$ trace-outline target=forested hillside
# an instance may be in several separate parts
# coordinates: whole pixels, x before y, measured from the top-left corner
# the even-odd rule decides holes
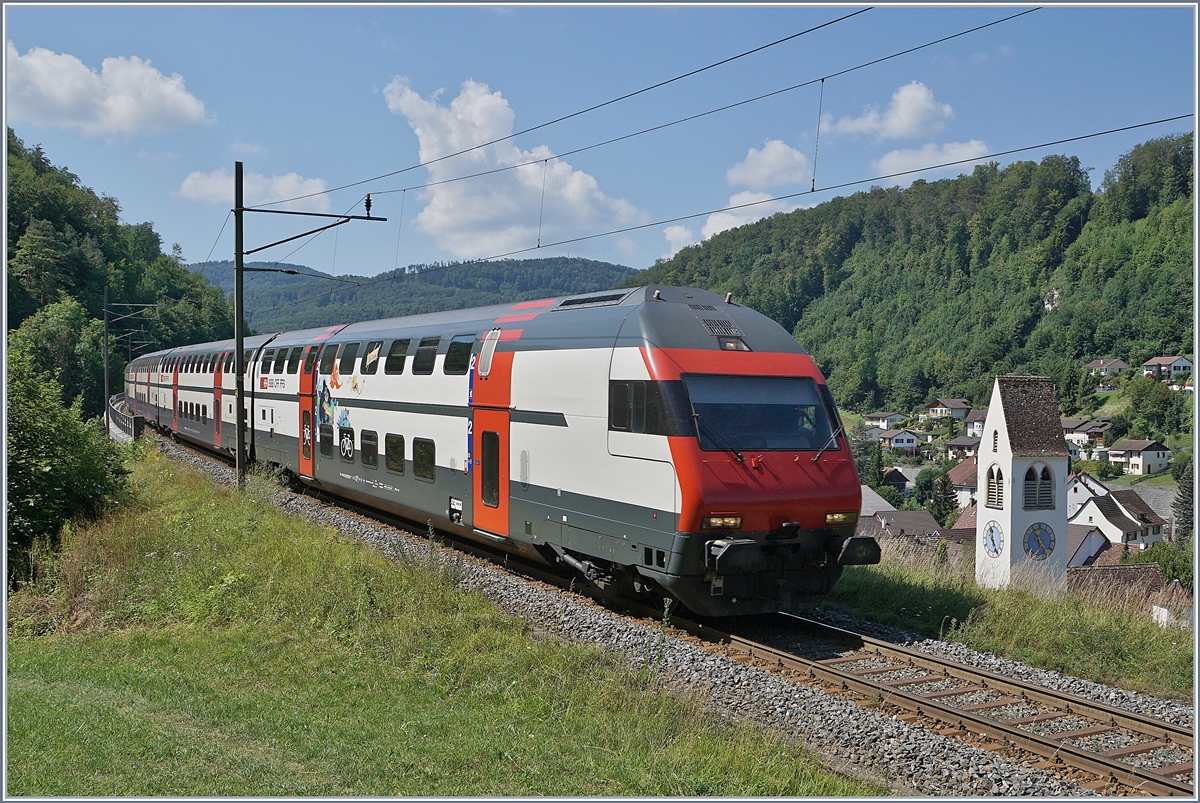
[[[876,188],[724,232],[634,277],[628,284],[683,284],[729,293],[787,326],[818,361],[840,403],[853,410],[909,410],[935,396],[964,397],[986,405],[994,375],[1011,372],[1044,374],[1055,378],[1064,411],[1071,410],[1083,363],[1100,356],[1116,356],[1136,366],[1152,355],[1193,353],[1192,309],[1193,215],[1192,135],[1153,140],[1133,148],[1109,171],[1096,194],[1077,158],[1053,154],[1035,162],[979,166],[970,175],[929,183],[918,180],[905,190]]]
[[[418,265],[377,276],[341,275],[335,281],[274,273],[247,273],[244,285],[247,320],[258,331],[305,328],[453,309],[457,309],[605,290],[637,273],[632,268],[580,258],[558,257],[541,259]],[[227,260],[195,264],[205,277],[231,294],[233,287],[233,263]],[[303,266],[271,263],[247,263],[247,267],[272,267],[328,276]],[[356,287],[346,282],[355,282],[368,286]]]
[[[103,379],[102,341],[104,288],[108,284],[110,306],[124,313],[133,309],[116,305],[136,303],[158,304],[142,316],[115,324],[112,337],[134,328],[146,330],[135,338],[144,351],[232,335],[232,309],[222,292],[185,266],[180,254],[166,255],[151,223],[121,224],[117,200],[84,187],[65,167],[55,167],[39,147],[27,148],[10,127],[7,132],[8,201],[7,222],[8,337],[10,347],[29,354],[34,370],[57,375],[67,401],[79,398],[85,417],[102,413]],[[129,336],[111,341],[110,380],[115,393],[121,389],[121,372],[129,353]]]

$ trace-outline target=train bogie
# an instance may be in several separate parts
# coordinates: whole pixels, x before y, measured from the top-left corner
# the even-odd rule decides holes
[[[845,565],[878,561],[878,545],[853,535],[860,502],[858,479],[832,400],[814,363],[782,328],[762,315],[705,291],[663,287],[621,291],[247,338],[243,403],[252,458],[281,465],[306,484],[527,555],[564,563],[597,585],[674,597],[698,613],[718,616],[809,607],[825,596]],[[231,451],[236,423],[232,341],[169,350],[138,359],[127,368],[126,396],[154,425],[200,444]]]

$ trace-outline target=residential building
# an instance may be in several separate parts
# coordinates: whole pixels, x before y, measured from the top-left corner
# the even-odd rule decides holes
[[[1092,525],[1072,524],[1067,525],[1067,552],[1068,568],[1086,565],[1109,545],[1109,541],[1098,527]]]
[[[1080,457],[1084,459],[1096,459],[1090,456],[1098,446],[1103,444],[1104,435],[1111,427],[1111,422],[1107,419],[1098,419],[1092,420],[1064,418],[1061,421],[1065,440],[1076,447],[1072,457]]]
[[[1172,379],[1180,373],[1193,373],[1193,363],[1184,356],[1161,356],[1152,358],[1142,364],[1143,373],[1152,375],[1158,379]]]
[[[915,454],[917,447],[918,438],[917,434],[907,429],[901,430],[889,430],[882,433],[879,437],[879,441],[884,448],[889,449],[898,449],[903,450],[910,456]]]
[[[1067,511],[1068,517],[1073,516],[1086,501],[1095,496],[1101,496],[1109,494],[1109,488],[1086,472],[1074,472],[1067,478]]]
[[[965,509],[976,500],[978,488],[978,456],[976,455],[962,461],[947,472],[949,480],[956,494],[959,507]]]
[[[1152,510],[1134,490],[1114,490],[1106,494],[1089,498],[1070,519],[1068,523],[1093,526],[1100,530],[1112,545],[1127,546],[1131,549],[1144,549],[1165,537],[1168,523]]]
[[[946,398],[938,398],[928,405],[925,413],[919,416],[919,421],[924,422],[927,418],[939,419],[952,417],[957,420],[963,420],[971,409],[971,405],[966,399]]]
[[[1102,358],[1090,362],[1083,367],[1092,375],[1107,376],[1129,369],[1129,364],[1119,359],[1107,358]]]
[[[865,519],[872,517],[878,512],[894,511],[896,509],[892,505],[867,485],[861,485],[862,500],[860,512],[860,523]]]
[[[876,512],[872,518],[860,520],[857,535],[870,535],[874,537],[907,537],[918,538],[931,537],[935,538],[940,537],[941,529],[937,522],[929,512],[924,510],[909,511],[894,510]]]
[[[982,438],[987,412],[987,408],[982,408],[969,411],[964,420],[964,434]]]
[[[883,484],[891,487],[901,494],[905,492],[908,483],[908,479],[900,469],[892,467],[885,470],[883,474]]]
[[[1171,452],[1167,447],[1157,440],[1144,440],[1122,439],[1108,448],[1108,461],[1121,466],[1124,474],[1146,475],[1155,474],[1167,470]]]
[[[865,423],[869,426],[876,426],[883,430],[888,430],[897,427],[910,417],[905,414],[890,412],[876,412],[865,416]]]
[[[946,442],[947,457],[958,460],[976,455],[981,438],[976,436],[965,435],[957,437]]]

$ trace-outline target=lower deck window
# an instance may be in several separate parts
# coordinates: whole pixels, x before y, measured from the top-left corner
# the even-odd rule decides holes
[[[320,424],[319,429],[320,453],[326,457],[332,457],[334,437],[332,424]]]
[[[435,481],[435,445],[432,440],[413,438],[413,452],[414,474],[418,479],[429,481]]]
[[[385,434],[385,462],[387,470],[403,475],[405,471],[405,443],[403,435]]]
[[[377,468],[378,464],[378,438],[377,433],[370,431],[362,431],[360,438],[360,447],[361,461],[364,466],[373,468]]]

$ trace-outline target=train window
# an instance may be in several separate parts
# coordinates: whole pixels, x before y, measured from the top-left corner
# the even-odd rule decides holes
[[[629,429],[630,419],[630,382],[611,382],[610,387],[610,429],[625,431]]]
[[[360,435],[360,450],[361,462],[365,466],[373,468],[378,468],[378,437],[376,432],[370,431],[362,431]]]
[[[424,375],[432,374],[435,362],[437,351],[440,341],[440,337],[422,338],[413,361],[413,374]]]
[[[217,356],[213,371],[215,374],[224,373],[224,353],[217,354]]]
[[[365,353],[363,359],[361,373],[364,375],[372,375],[377,372],[380,353],[383,343],[382,341],[374,341],[367,344]]]
[[[215,360],[215,355],[210,354],[206,357],[204,369],[205,373],[213,373],[215,366],[216,358]]]
[[[304,364],[303,373],[307,375],[312,373],[319,351],[319,346],[308,346],[308,351],[305,357]]]
[[[319,369],[319,374],[332,374],[337,354],[338,344],[327,344],[324,348],[321,354]]]
[[[287,363],[286,370],[288,374],[297,374],[298,372],[300,362],[303,352],[303,347],[297,347],[292,350]]]
[[[443,365],[443,373],[449,375],[465,375],[470,368],[470,357],[475,339],[473,335],[460,335],[454,337],[448,347]]]
[[[350,427],[338,427],[339,454],[342,460],[349,462],[353,462],[355,454],[355,442],[354,429]]]
[[[208,414],[207,405],[201,405],[201,423],[207,423]]]
[[[276,374],[282,374],[286,366],[289,350],[285,348],[278,351],[274,364],[273,373]]]
[[[479,358],[479,368],[478,373],[481,378],[486,378],[490,372],[493,357],[502,329],[496,328],[491,330],[485,335]]]
[[[431,482],[435,480],[435,471],[436,459],[434,441],[425,439],[414,438],[413,449],[414,475],[419,479]]]
[[[274,349],[266,349],[262,354],[261,360],[260,373],[269,373],[274,354]]]
[[[339,364],[339,370],[342,375],[348,377],[354,374],[355,363],[361,343],[348,343],[343,347]]]
[[[323,456],[332,457],[333,453],[333,427],[329,424],[320,424],[319,428],[320,451]]]
[[[403,373],[407,352],[411,343],[410,339],[394,340],[389,349],[384,368],[386,374],[399,374]]]
[[[405,472],[405,446],[403,435],[387,434],[385,437],[385,465],[388,470],[403,475]]]
[[[243,356],[243,365],[247,367],[251,366],[252,362],[253,354],[253,349],[249,349],[244,351]]]
[[[692,423],[692,412],[680,381],[649,381],[617,380],[610,382],[610,430],[627,431],[650,434],[677,436],[695,435]]]
[[[827,444],[830,449],[839,448],[837,443],[830,443],[834,419],[815,381],[810,377],[732,376],[689,374],[681,378],[691,400],[698,428],[700,448],[707,451],[720,451],[762,449],[771,450],[819,450]]]
[[[499,437],[498,432],[484,431],[481,435],[481,497],[483,504],[492,507],[498,507],[500,498],[499,467],[500,458]]]

